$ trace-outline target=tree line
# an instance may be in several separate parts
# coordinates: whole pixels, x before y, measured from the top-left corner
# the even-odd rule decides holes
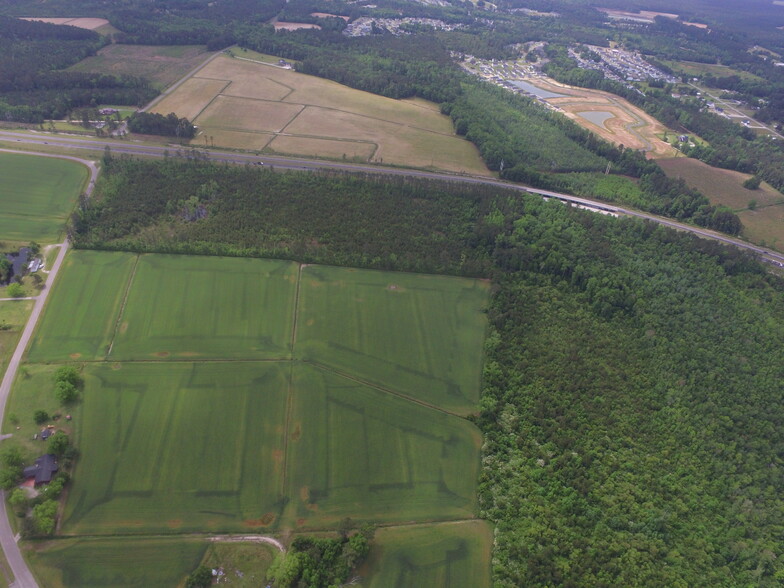
[[[480,515],[495,523],[494,584],[499,586],[674,585],[722,584],[729,577],[739,584],[775,587],[784,576],[780,530],[784,521],[781,485],[784,409],[777,401],[784,362],[784,282],[743,251],[635,219],[614,219],[504,189],[399,178],[277,172],[253,167],[233,168],[192,159],[144,162],[110,156],[93,198],[73,222],[77,247],[281,257],[310,262],[488,277],[494,281],[480,411],[473,419],[485,436],[479,492]],[[194,197],[207,215],[182,214]],[[324,554],[327,547],[308,543],[304,551]],[[296,560],[290,569],[305,570]]]

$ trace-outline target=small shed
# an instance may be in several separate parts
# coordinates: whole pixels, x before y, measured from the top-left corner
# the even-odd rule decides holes
[[[25,479],[34,479],[35,486],[51,482],[52,478],[59,468],[56,460],[56,456],[52,454],[46,454],[37,458],[34,465],[25,468],[23,472]]]
[[[51,428],[46,427],[42,430],[40,434],[40,440],[45,441],[54,434],[54,430]]]

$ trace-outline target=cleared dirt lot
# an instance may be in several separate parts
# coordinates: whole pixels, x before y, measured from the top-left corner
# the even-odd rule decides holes
[[[537,78],[533,78],[525,81],[541,88],[564,96],[546,98],[546,102],[559,108],[563,114],[582,126],[614,144],[636,149],[643,149],[651,158],[672,157],[676,155],[675,149],[657,136],[668,131],[667,127],[643,111],[618,96],[605,92],[568,86]],[[579,115],[580,112],[607,112],[613,115],[600,126]]]
[[[193,140],[193,144],[254,150],[265,150],[277,153],[341,159],[348,158],[392,164],[489,175],[475,147],[463,138],[455,135],[449,118],[439,113],[437,106],[420,100],[395,100],[349,88],[333,82],[264,63],[221,55],[207,64],[152,108],[153,112],[189,117],[199,128],[201,134]]]

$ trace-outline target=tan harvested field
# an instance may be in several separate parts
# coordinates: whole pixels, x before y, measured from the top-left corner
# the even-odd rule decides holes
[[[174,92],[166,96],[151,109],[151,111],[166,115],[172,112],[176,113],[179,117],[185,117],[192,121],[212,102],[229,83],[225,80],[206,79],[193,77],[187,80]]]
[[[754,243],[763,243],[784,251],[784,195],[763,181],[758,190],[746,190],[742,185],[751,175],[713,167],[694,159],[683,157],[673,159],[662,159],[657,161],[668,176],[681,178],[690,186],[706,195],[712,203],[725,205],[737,211],[744,227],[742,235]],[[751,200],[756,201],[756,210],[749,210],[748,206]]]
[[[157,87],[162,88],[169,86],[184,76],[206,58],[207,54],[203,46],[151,46],[112,44],[101,49],[96,56],[89,57],[72,66],[68,71],[93,72],[120,75],[130,75],[142,77],[152,80]]]
[[[221,55],[207,64],[150,110],[163,114],[175,113],[193,120],[202,134],[193,140],[194,145],[205,144],[204,134],[211,137],[210,144],[222,147],[259,150],[262,144],[275,153],[333,158],[359,158],[397,165],[435,168],[450,171],[490,175],[475,147],[465,139],[455,135],[449,118],[439,113],[438,106],[421,100],[396,100],[352,89],[333,82],[271,65]]]
[[[272,151],[283,153],[296,153],[313,157],[324,157],[338,159],[344,156],[348,159],[367,161],[375,154],[377,147],[375,143],[346,140],[340,140],[300,137],[280,135],[268,144]]]
[[[72,26],[85,29],[94,30],[109,24],[108,20],[101,18],[91,18],[87,17],[83,18],[79,17],[61,18],[22,17],[23,20],[44,22],[52,24]]]
[[[223,129],[258,132],[281,132],[305,108],[301,105],[234,97],[232,96],[218,95],[204,110],[198,118],[198,124],[206,128],[218,127]]]
[[[612,143],[634,149],[644,149],[650,158],[674,157],[677,151],[658,136],[670,130],[660,122],[627,101],[611,93],[568,86],[537,78],[525,80],[541,89],[564,95],[559,97],[545,98],[548,103],[561,109],[564,114],[580,125]],[[614,114],[600,126],[577,114],[581,112],[608,112]]]
[[[268,133],[237,131],[213,128],[200,135],[198,139],[190,143],[195,146],[206,146],[208,141],[210,145],[244,145],[244,148],[255,151],[260,151],[264,149],[276,135],[272,133]]]

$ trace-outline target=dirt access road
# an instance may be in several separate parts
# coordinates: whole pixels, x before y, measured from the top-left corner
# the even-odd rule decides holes
[[[54,263],[47,277],[44,288],[35,299],[34,306],[0,385],[0,423],[2,423],[7,400],[24,352],[28,345],[45,304],[47,298],[67,252],[69,245],[67,239],[59,245],[60,250]],[[0,492],[0,543],[16,580],[10,585],[16,588],[38,588],[37,583],[22,555],[10,525],[6,509],[4,492]],[[94,162],[73,157],[31,152],[23,152],[27,154],[72,160],[84,165],[90,170],[90,178],[84,193],[89,197],[94,187],[98,172],[97,167]],[[21,153],[15,151],[2,149],[2,151]]]

